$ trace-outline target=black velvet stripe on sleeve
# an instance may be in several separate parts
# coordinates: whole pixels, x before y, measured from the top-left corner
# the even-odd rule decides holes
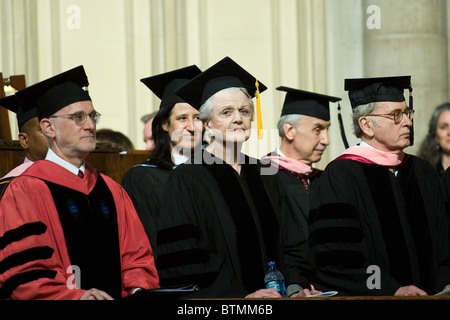
[[[8,230],[0,239],[0,250],[4,249],[8,245],[12,243],[23,239],[30,236],[35,235],[43,234],[47,228],[45,224],[41,222],[33,222],[31,223],[27,223],[20,226],[14,229]]]
[[[347,243],[352,242],[356,243],[362,241],[363,235],[358,223],[356,209],[351,204],[337,203],[334,204],[325,204],[316,209],[312,210],[309,217],[310,233],[309,242],[312,247],[318,244],[331,243],[329,242]]]
[[[54,270],[50,270],[36,269],[38,270],[33,270],[17,274],[11,277],[5,281],[2,287],[0,287],[0,300],[7,299],[16,288],[21,285],[38,279],[45,278],[54,279],[57,272]]]
[[[10,269],[30,262],[43,259],[47,259],[51,257],[54,251],[53,249],[47,246],[43,246],[41,247],[35,247],[18,252],[11,255],[0,261],[0,274],[1,274]]]
[[[160,270],[191,264],[207,263],[208,259],[208,252],[205,250],[199,249],[195,249],[182,250],[167,254],[163,254],[158,256],[157,265]]]
[[[185,240],[190,239],[195,239],[200,240],[200,235],[197,227],[191,224],[182,224],[184,225],[179,225],[171,228],[163,229],[159,231],[157,237],[158,241],[158,245],[162,245],[173,242]]]
[[[317,267],[323,267],[329,265],[344,265],[348,266],[352,265],[356,266],[364,263],[365,259],[361,253],[359,247],[363,238],[363,234],[358,224],[356,217],[356,210],[352,205],[340,203],[331,205],[329,204],[321,206],[311,212],[309,219],[310,229],[309,243],[315,256]]]

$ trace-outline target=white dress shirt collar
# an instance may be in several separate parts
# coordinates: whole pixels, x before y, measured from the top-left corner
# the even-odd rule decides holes
[[[49,148],[45,159],[46,160],[53,162],[59,165],[73,173],[73,174],[78,175],[79,170],[81,170],[84,175],[85,171],[85,164],[84,164],[79,168],[75,166],[61,158],[57,155]]]

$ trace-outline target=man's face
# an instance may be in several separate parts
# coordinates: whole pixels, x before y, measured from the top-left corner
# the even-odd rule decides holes
[[[298,125],[294,126],[293,131],[294,138],[293,147],[297,159],[309,165],[320,161],[323,153],[330,142],[328,134],[328,130],[330,126],[330,121],[326,121],[318,118],[302,115]]]
[[[413,122],[404,114],[402,114],[402,119],[397,125],[394,121],[394,116],[389,115],[396,110],[405,111],[407,107],[405,100],[404,102],[385,102],[377,103],[376,106],[371,114],[376,115],[386,115],[388,116],[377,116],[376,121],[380,126],[374,125],[373,128],[373,141],[372,146],[384,151],[390,152],[401,151],[410,145],[410,133]]]
[[[44,160],[48,149],[48,141],[43,133],[36,116],[25,123],[24,128],[24,132],[19,133],[19,139],[21,144],[23,148],[27,150],[27,156],[31,161]]]
[[[79,126],[75,121],[67,117],[62,117],[52,118],[53,123],[55,130],[55,148],[62,153],[58,155],[64,158],[85,158],[91,152],[95,150],[96,144],[95,134],[96,132],[96,125],[91,118],[87,116],[86,122]],[[56,112],[54,116],[73,114],[79,112],[84,112],[89,115],[95,111],[91,101],[81,101],[69,105]]]

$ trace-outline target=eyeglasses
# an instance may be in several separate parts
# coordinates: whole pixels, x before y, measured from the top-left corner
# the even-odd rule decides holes
[[[399,110],[394,110],[393,112],[385,114],[367,114],[367,116],[378,116],[388,118],[394,120],[395,125],[396,124],[398,124],[402,121],[403,117],[403,113],[404,114],[411,120],[413,120],[414,116],[414,110],[409,108],[407,108],[403,111],[398,109]],[[391,118],[392,116],[393,118],[393,119]]]
[[[86,113],[82,111],[71,114],[59,115],[54,115],[49,117],[52,118],[65,117],[75,121],[76,125],[81,126],[87,121],[87,117],[89,116],[96,125],[97,125],[100,120],[101,116],[100,112],[94,111],[89,114],[86,114]]]

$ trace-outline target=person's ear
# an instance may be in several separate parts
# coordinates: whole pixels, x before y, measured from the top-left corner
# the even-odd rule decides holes
[[[24,132],[19,132],[18,138],[19,140],[19,142],[22,148],[25,149],[29,148],[28,143],[28,134]]]
[[[205,121],[203,122],[204,130],[207,131],[211,128],[209,122],[210,121]]]
[[[164,131],[168,132],[169,126],[168,122],[166,122],[161,125],[161,126]]]
[[[293,141],[297,130],[296,129],[294,125],[288,122],[286,122],[283,124],[283,128],[284,134],[285,136],[288,141]]]
[[[374,123],[366,116],[362,116],[364,117],[360,117],[358,120],[359,125],[364,134],[370,137],[372,137],[374,136],[374,132],[373,127],[374,129]]]
[[[55,138],[56,136],[56,129],[54,124],[50,119],[46,118],[45,118],[40,121],[40,125],[41,129],[44,134],[45,135],[50,138]]]

